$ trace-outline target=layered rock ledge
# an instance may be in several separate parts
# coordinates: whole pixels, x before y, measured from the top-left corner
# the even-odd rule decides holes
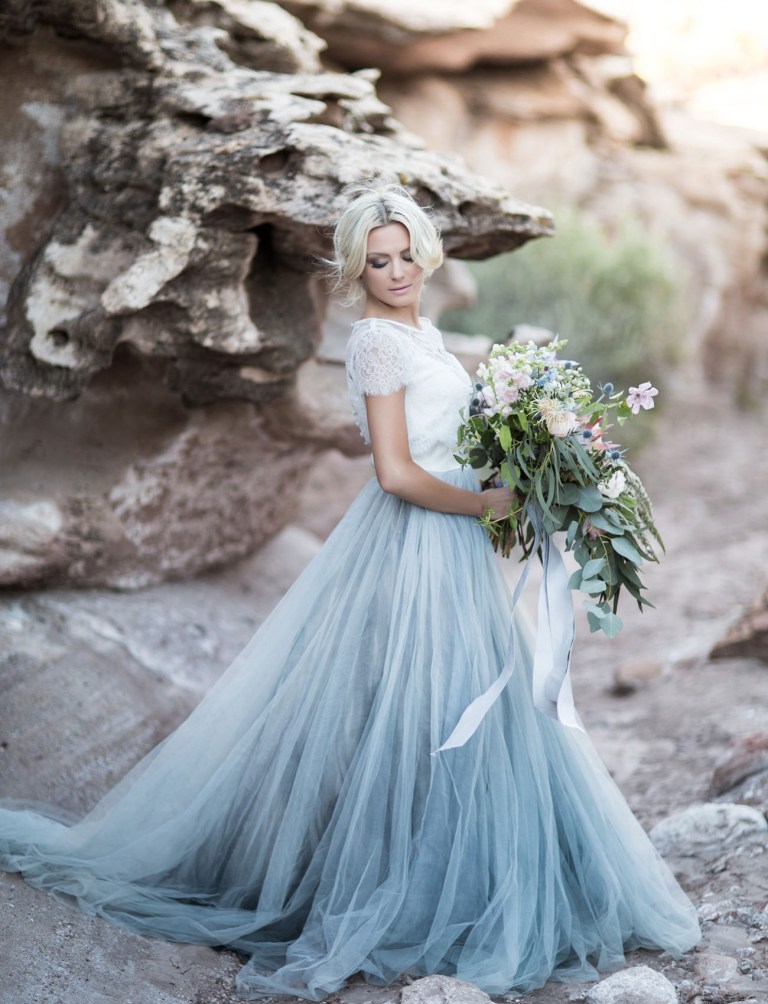
[[[7,251],[0,263],[0,281],[9,291],[0,344],[6,435],[0,460],[11,475],[1,498],[7,517],[0,541],[0,585],[58,582],[130,586],[193,572],[250,551],[287,520],[302,470],[320,448],[359,449],[339,379],[320,372],[314,358],[321,337],[328,296],[318,272],[346,185],[379,174],[401,182],[433,208],[449,253],[470,259],[509,249],[553,230],[547,212],[513,200],[501,186],[472,174],[456,156],[431,154],[395,120],[375,92],[376,72],[335,73],[320,67],[321,40],[278,5],[234,0],[176,0],[166,8],[133,0],[54,0],[36,4],[16,1],[0,17],[5,115],[2,167],[19,181],[4,193]]]

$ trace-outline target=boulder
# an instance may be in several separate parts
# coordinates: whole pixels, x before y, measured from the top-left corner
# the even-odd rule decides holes
[[[730,747],[716,762],[712,777],[711,790],[714,795],[722,795],[751,776],[768,770],[768,732],[757,732],[744,736],[738,737],[732,742]]]
[[[660,821],[650,830],[650,837],[660,854],[666,857],[680,858],[736,853],[746,844],[755,839],[764,842],[768,828],[765,816],[753,807],[732,803],[705,803],[691,806]]]
[[[614,974],[601,981],[598,985],[587,992],[586,998],[587,1004],[677,1004],[678,999],[674,986],[666,977],[646,966],[638,966]]]
[[[418,979],[402,990],[400,996],[400,1004],[490,1004],[491,998],[483,991],[473,984],[455,978],[442,975],[433,975],[424,978]]]
[[[696,956],[694,967],[694,974],[701,983],[722,985],[739,976],[739,965],[737,960],[733,957],[710,953],[701,953]]]
[[[716,659],[740,658],[755,659],[768,664],[768,591],[765,591],[712,648],[709,658]]]
[[[710,794],[718,801],[736,802],[751,806],[768,815],[768,733],[757,732],[735,738],[727,749],[716,762],[710,786]]]
[[[328,296],[319,269],[346,184],[379,174],[400,182],[433,207],[450,253],[482,258],[553,230],[549,214],[516,201],[498,184],[473,175],[456,157],[432,155],[401,127],[375,92],[376,73],[336,74],[319,66],[323,42],[278,5],[237,0],[175,0],[167,6],[131,0],[18,0],[0,15],[4,116],[0,126],[0,165],[20,182],[5,194],[0,263],[0,299],[9,294],[0,323],[0,404],[6,432],[0,454],[6,472],[0,504],[6,518],[0,534],[0,585],[103,584],[125,588],[187,575],[250,553],[289,519],[308,465],[323,450],[336,446],[352,454],[364,449],[347,408],[343,371],[317,360]]]

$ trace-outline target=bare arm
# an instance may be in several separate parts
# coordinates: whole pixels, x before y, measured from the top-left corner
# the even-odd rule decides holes
[[[489,489],[479,493],[446,483],[430,474],[414,462],[410,453],[405,412],[405,390],[383,396],[365,396],[367,416],[377,478],[383,490],[422,507],[442,512],[476,516],[481,516],[490,510],[494,518],[502,518],[513,503],[513,492],[507,488]]]

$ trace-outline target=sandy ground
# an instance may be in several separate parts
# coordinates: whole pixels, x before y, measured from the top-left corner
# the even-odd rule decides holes
[[[675,810],[707,799],[713,766],[735,738],[768,728],[768,666],[751,660],[708,661],[711,644],[768,583],[768,459],[760,416],[733,413],[726,403],[682,387],[663,416],[656,439],[637,464],[657,502],[657,517],[669,549],[663,565],[648,570],[647,582],[657,609],[641,615],[626,606],[624,632],[612,643],[581,628],[573,666],[577,703],[593,740],[641,821],[648,827]],[[304,564],[370,471],[368,461],[329,456],[312,475],[294,525],[253,559],[193,582],[170,584],[130,595],[95,591],[7,595],[0,611],[4,700],[0,706],[0,762],[4,792],[57,802],[79,810],[91,804],[137,757],[183,717],[250,634]],[[213,1004],[236,1001],[232,981],[239,964],[232,954],[144,939],[65,908],[11,876],[0,876],[0,1004],[102,1004]],[[765,953],[768,934],[755,926],[755,911],[768,901],[768,854],[762,842],[716,859],[671,862],[684,885],[709,918],[699,951],[678,962],[652,953],[634,953],[628,962],[649,964],[680,984],[683,1000],[768,1002]],[[721,989],[711,986],[698,998],[686,979],[701,984],[701,957],[712,953],[740,959],[742,975]],[[655,663],[650,680],[625,696],[616,696],[611,685],[616,669],[641,659]],[[355,984],[332,999],[355,1004],[397,999],[397,987],[381,990]],[[581,988],[551,984],[525,997],[534,1004],[560,1004],[580,998]]]

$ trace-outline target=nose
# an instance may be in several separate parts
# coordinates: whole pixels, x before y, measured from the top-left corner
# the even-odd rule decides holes
[[[405,274],[404,263],[398,256],[392,260],[392,278],[397,279],[404,277]]]

